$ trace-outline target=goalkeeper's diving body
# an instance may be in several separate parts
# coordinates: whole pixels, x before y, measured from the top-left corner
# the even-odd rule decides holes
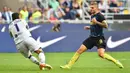
[[[34,38],[32,38],[32,36],[29,30],[28,23],[24,20],[20,19],[20,17],[18,13],[13,13],[12,15],[13,23],[12,21],[10,25],[9,23],[9,31],[12,38],[13,38],[16,45],[16,47],[19,51],[24,57],[29,59],[34,63],[39,66],[41,70],[51,69],[53,68],[49,65],[45,63],[45,56],[43,51],[42,50],[42,49],[38,44]],[[32,52],[34,52],[38,54],[38,57],[40,61],[38,61],[38,59],[32,55]]]

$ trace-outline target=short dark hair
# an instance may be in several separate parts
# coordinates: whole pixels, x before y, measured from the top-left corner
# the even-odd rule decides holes
[[[12,15],[12,19],[15,20],[15,19],[19,19],[19,13],[13,13]]]

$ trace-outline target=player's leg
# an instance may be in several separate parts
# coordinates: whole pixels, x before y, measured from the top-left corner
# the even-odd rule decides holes
[[[21,43],[16,46],[19,51],[24,57],[29,59],[34,63],[38,65],[39,65],[39,62],[36,57],[34,57],[27,47],[23,44],[25,43],[23,42]]]
[[[53,68],[48,64],[45,64],[45,56],[41,48],[38,48],[40,49],[33,51],[36,53],[37,53],[40,60],[40,66],[39,66],[41,70],[45,70],[45,68],[49,69],[49,70]]]
[[[81,54],[87,50],[89,48],[90,50],[93,46],[93,43],[91,39],[92,38],[88,38],[88,40],[87,38],[76,52],[69,62],[68,63],[67,65],[61,66],[60,67],[64,69],[70,69],[75,62],[77,61]]]
[[[65,66],[61,66],[59,67],[65,69],[69,69],[73,66],[71,65],[75,65],[74,64],[78,59],[83,52],[87,50],[87,48],[82,44],[79,49],[78,49],[74,55],[68,63],[69,64],[63,65]]]
[[[105,53],[106,43],[105,42],[105,38],[103,37],[99,37],[95,40],[96,44],[97,48],[98,46],[98,55],[102,58],[106,59],[114,63],[120,67],[121,68],[123,68],[123,65],[118,61],[111,56],[109,54]]]
[[[40,59],[40,63],[43,64],[45,64],[45,57],[44,53],[41,48],[38,49],[34,51],[34,52],[38,54],[38,58]]]
[[[38,65],[40,65],[40,63],[37,59],[37,58],[32,55],[30,51],[29,50],[28,58],[34,63]]]
[[[117,60],[111,56],[109,54],[105,53],[105,49],[103,48],[99,48],[98,51],[98,55],[102,58],[106,59],[114,63],[118,66],[120,67],[118,68],[124,68],[122,64]]]
[[[40,68],[41,69],[45,69],[43,68],[51,69],[53,68],[49,65],[45,63],[45,57],[44,53],[37,42],[31,37],[27,39],[26,38],[26,43],[28,47],[31,51],[33,51],[38,54],[38,58],[40,59],[40,66],[39,64]]]

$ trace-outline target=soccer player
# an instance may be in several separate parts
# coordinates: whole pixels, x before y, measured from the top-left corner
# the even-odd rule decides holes
[[[80,47],[76,52],[69,62],[67,62],[69,63],[63,66],[60,66],[61,68],[66,69],[71,69],[72,65],[76,62],[82,53],[89,49],[93,48],[95,45],[97,48],[97,49],[99,57],[100,57],[102,58],[110,61],[117,65],[119,68],[124,68],[122,64],[117,60],[113,58],[113,57],[106,53],[105,52],[106,45],[104,36],[103,32],[103,28],[108,28],[107,22],[106,21],[104,17],[100,12],[98,8],[98,6],[96,2],[92,2],[90,5],[90,10],[92,15],[91,16],[91,22],[90,24],[92,25],[88,26],[85,26],[84,29],[90,29],[90,36],[84,41]]]
[[[12,16],[13,21],[9,26],[9,31],[12,38],[13,38],[16,45],[16,47],[21,54],[32,61],[33,63],[37,64],[40,68],[42,70],[48,69],[49,70],[53,68],[49,65],[47,64],[45,64],[45,57],[44,52],[43,52],[41,47],[37,45],[39,44],[33,39],[31,34],[29,30],[28,30],[29,28],[27,22],[24,20],[20,19],[20,15],[17,13],[13,13]],[[39,58],[40,62],[32,55],[32,51],[33,52],[37,53]]]

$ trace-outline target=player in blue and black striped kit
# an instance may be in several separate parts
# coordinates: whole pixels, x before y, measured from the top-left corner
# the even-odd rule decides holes
[[[105,53],[106,44],[104,35],[103,30],[103,28],[108,28],[108,25],[105,19],[105,18],[100,12],[98,8],[98,4],[96,2],[92,2],[90,5],[90,11],[92,15],[91,14],[91,19],[90,26],[86,26],[83,28],[88,29],[90,29],[90,36],[84,41],[80,47],[76,52],[69,62],[69,63],[63,66],[61,66],[61,68],[66,69],[70,69],[74,63],[78,60],[79,56],[84,52],[89,49],[91,49],[95,46],[97,47],[98,55],[102,58],[110,61],[117,65],[119,68],[124,68],[122,64],[120,62],[109,55]]]

